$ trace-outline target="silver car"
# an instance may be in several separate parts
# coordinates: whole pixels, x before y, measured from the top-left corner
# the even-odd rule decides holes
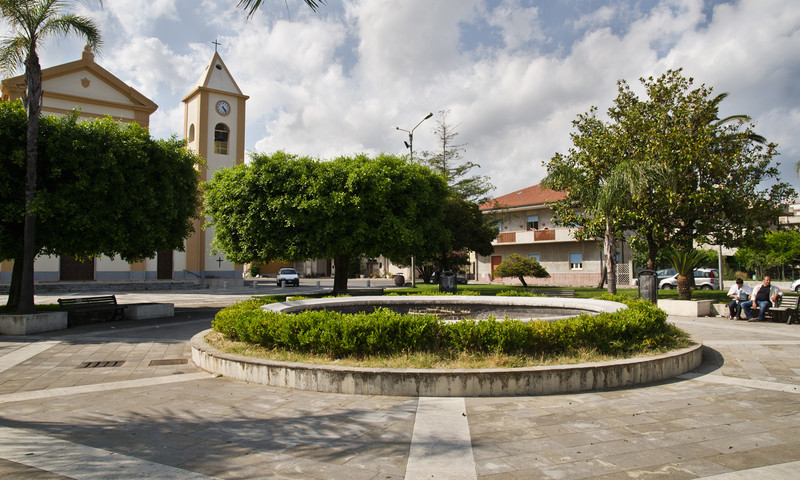
[[[699,268],[694,271],[695,286],[700,289],[711,290],[719,288],[719,278],[720,278],[718,270],[709,268]],[[664,289],[670,289],[677,288],[677,273],[660,281],[659,288]]]

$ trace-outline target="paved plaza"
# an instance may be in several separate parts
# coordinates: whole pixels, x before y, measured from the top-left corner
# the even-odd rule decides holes
[[[206,291],[117,293],[120,303],[167,301],[175,303],[175,318],[102,323],[23,337],[0,336],[0,478],[47,479],[209,478],[362,479],[583,479],[798,478],[800,469],[800,325],[737,322],[719,318],[669,318],[706,346],[703,367],[672,381],[629,389],[565,395],[487,398],[419,398],[325,394],[268,387],[211,376],[191,363],[188,339],[207,327],[220,307],[253,295],[253,288]],[[278,288],[259,286],[255,293],[274,293]],[[54,298],[37,297],[37,303],[56,302]],[[295,290],[311,291],[313,284]]]

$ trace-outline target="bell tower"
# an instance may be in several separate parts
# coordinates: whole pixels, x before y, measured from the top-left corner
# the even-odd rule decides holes
[[[190,93],[183,98],[184,108],[184,137],[187,142],[187,147],[206,160],[206,165],[200,168],[200,182],[211,180],[215,171],[244,162],[245,118],[245,104],[248,97],[242,93],[219,54],[215,51],[211,60]],[[204,278],[242,278],[242,266],[229,262],[221,255],[211,255],[210,246],[214,233],[212,229],[202,230],[203,220],[195,220],[194,233],[186,240],[185,261],[185,269]]]

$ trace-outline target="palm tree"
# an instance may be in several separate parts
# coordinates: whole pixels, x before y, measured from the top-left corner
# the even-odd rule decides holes
[[[237,6],[244,9],[249,9],[248,17],[250,17],[254,14],[261,4],[262,0],[240,0]],[[325,4],[325,0],[304,0],[307,5],[314,11],[316,12],[321,4]]]
[[[42,74],[37,49],[49,36],[65,36],[70,33],[74,33],[84,38],[93,49],[97,49],[100,44],[100,35],[97,27],[90,19],[65,11],[68,2],[60,0],[0,0],[0,16],[12,31],[0,41],[0,66],[8,73],[24,64],[26,88],[24,103],[27,113],[26,178],[25,195],[25,210],[23,234],[22,270],[17,310],[21,314],[33,313],[35,309],[33,298],[33,266],[35,255],[35,217],[32,207],[36,192],[36,179],[39,120],[42,96]]]
[[[678,273],[677,282],[679,296],[681,300],[691,300],[691,291],[692,281],[694,277],[694,269],[700,265],[704,261],[705,257],[702,253],[697,250],[693,249],[688,251],[671,250],[667,255],[667,259]]]

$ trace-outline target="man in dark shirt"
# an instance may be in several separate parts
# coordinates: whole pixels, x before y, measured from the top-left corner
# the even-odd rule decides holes
[[[777,302],[777,298],[781,293],[779,288],[771,285],[771,280],[769,276],[765,276],[762,284],[756,287],[751,295],[750,300],[742,303],[741,306],[749,322],[759,321],[763,321],[765,313]],[[753,318],[751,310],[754,304],[759,308],[759,314],[757,319]]]

